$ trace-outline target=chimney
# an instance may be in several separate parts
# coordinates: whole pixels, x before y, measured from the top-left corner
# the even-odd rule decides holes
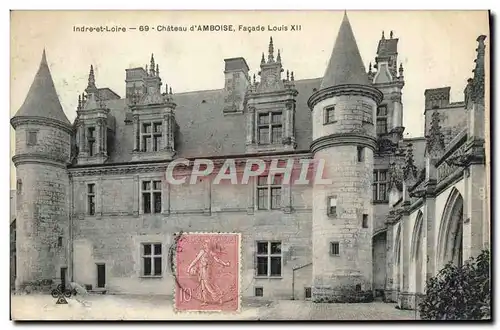
[[[127,102],[130,102],[135,92],[142,94],[144,91],[144,80],[147,76],[147,73],[144,68],[140,67],[135,68],[126,69],[126,96]]]
[[[449,106],[450,102],[450,87],[441,87],[443,88],[426,89],[424,94],[425,96],[425,111],[429,110],[443,108]]]
[[[235,58],[225,59],[225,68],[224,72],[225,76],[224,99],[224,113],[243,112],[243,104],[246,91],[250,83],[250,79],[248,74],[249,68],[244,58],[240,57]]]

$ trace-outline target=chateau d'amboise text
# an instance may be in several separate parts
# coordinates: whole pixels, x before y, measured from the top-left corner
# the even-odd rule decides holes
[[[143,24],[131,26],[111,25],[86,25],[73,25],[73,32],[88,33],[112,33],[135,32],[243,32],[247,33],[258,32],[297,32],[302,31],[302,26],[299,24],[278,24],[256,25],[244,25],[222,24],[199,24],[185,25],[151,24]]]

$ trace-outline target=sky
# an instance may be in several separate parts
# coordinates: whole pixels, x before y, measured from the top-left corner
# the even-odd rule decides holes
[[[125,93],[125,69],[149,64],[151,52],[159,65],[161,79],[177,92],[224,88],[224,59],[241,56],[246,59],[252,74],[258,71],[262,52],[267,52],[269,37],[273,37],[275,49],[280,49],[284,68],[294,71],[296,80],[323,77],[343,15],[343,11],[241,11],[237,12],[209,11],[113,11],[11,11],[11,95],[10,112],[12,117],[22,104],[37,71],[44,48],[55,85],[63,108],[70,122],[75,119],[78,96],[86,88],[90,64],[94,65],[97,86],[110,88],[123,97]],[[488,12],[484,11],[347,11],[365,67],[374,60],[377,46],[383,30],[387,39],[392,29],[395,38],[399,38],[398,59],[404,66],[405,85],[403,92],[403,102],[405,137],[422,137],[424,124],[424,89],[451,86],[451,102],[462,101],[467,78],[471,77],[476,55],[477,37],[482,34],[489,36]],[[232,24],[237,32],[177,32],[139,31],[140,26],[190,26],[201,24]],[[73,27],[89,26],[125,27],[128,31],[115,33],[73,32]],[[238,32],[239,26],[265,26],[264,32]],[[288,31],[267,31],[269,25],[277,27],[288,26]],[[11,126],[11,157],[14,153],[14,131]],[[301,25],[301,31],[290,31],[290,25]],[[15,169],[11,163],[11,173]]]

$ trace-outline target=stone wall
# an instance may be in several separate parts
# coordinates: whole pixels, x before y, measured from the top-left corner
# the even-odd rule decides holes
[[[242,295],[253,296],[255,287],[263,287],[264,296],[288,299],[292,299],[292,269],[311,262],[311,195],[309,186],[291,186],[292,212],[286,213],[280,209],[268,211],[257,209],[254,181],[244,185],[213,184],[207,179],[199,181],[194,185],[169,185],[163,181],[162,200],[162,214],[143,214],[140,185],[143,180],[156,179],[162,180],[162,173],[122,175],[118,176],[88,177],[74,177],[74,184],[74,276],[75,280],[95,287],[97,283],[97,263],[104,263],[106,268],[106,288],[111,292],[173,294],[174,282],[167,255],[175,232],[238,232],[242,233],[241,270]],[[282,241],[282,277],[272,278],[257,278],[255,274],[256,244],[260,240]],[[142,243],[162,243],[162,276],[157,278],[142,277],[140,248]],[[96,216],[88,216],[86,193],[88,183],[96,183]],[[311,282],[309,268],[296,273],[296,288]]]
[[[16,287],[23,283],[38,280],[59,278],[59,267],[66,265],[66,252],[68,233],[68,211],[69,183],[66,169],[40,164],[20,164],[16,169],[17,178],[21,180],[23,186],[18,196],[16,221],[17,237],[16,245],[17,261],[17,270]],[[59,245],[59,236],[62,240],[62,246]]]

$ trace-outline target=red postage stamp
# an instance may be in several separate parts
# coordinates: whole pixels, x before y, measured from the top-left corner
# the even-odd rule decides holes
[[[177,240],[176,255],[176,266],[175,275],[176,279],[175,298],[175,307],[177,311],[221,311],[236,312],[240,310],[240,234],[232,233],[185,233]]]

